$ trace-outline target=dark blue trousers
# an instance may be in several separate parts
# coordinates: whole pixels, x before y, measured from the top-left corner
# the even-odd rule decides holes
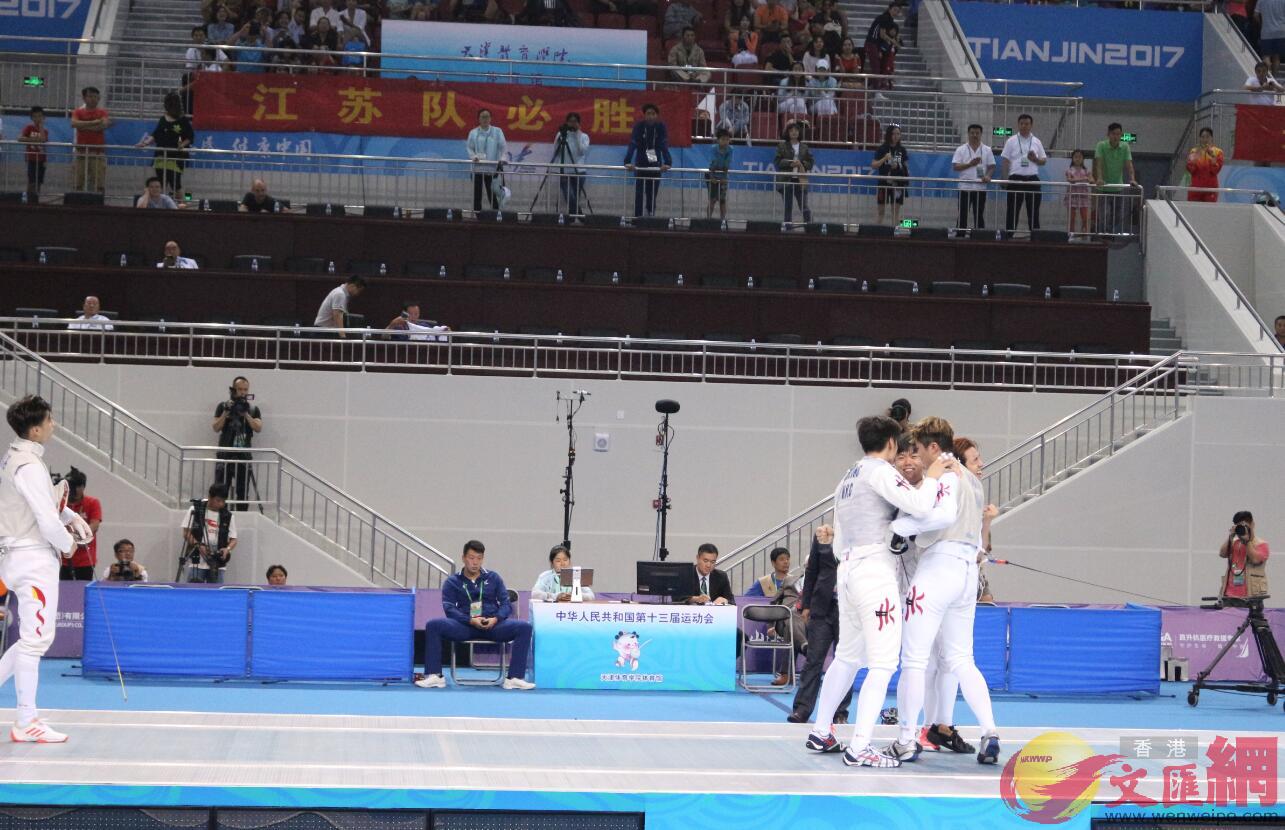
[[[502,621],[488,631],[447,618],[429,620],[425,628],[425,674],[442,674],[442,641],[486,640],[499,643],[513,642],[508,678],[525,678],[532,635],[532,626],[528,622],[510,619]]]

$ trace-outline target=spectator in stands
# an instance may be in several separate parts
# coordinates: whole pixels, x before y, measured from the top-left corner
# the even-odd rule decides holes
[[[895,55],[900,42],[898,19],[901,15],[903,9],[899,3],[895,2],[889,4],[885,11],[875,18],[868,30],[865,43],[865,64],[867,71],[873,74],[891,76],[895,71]],[[872,83],[876,89],[892,89],[891,79],[878,79]]]
[[[850,37],[844,37],[841,42],[836,59],[835,71],[844,74],[856,74],[862,72],[863,64],[861,55],[855,48],[855,41]],[[840,85],[847,87],[858,82],[845,79]]]
[[[157,268],[187,269],[194,270],[199,268],[198,263],[193,259],[181,256],[181,249],[176,241],[170,240],[165,243],[163,260],[157,263]]]
[[[524,7],[516,22],[527,25],[542,25],[560,27],[578,27],[580,22],[574,11],[570,7],[567,0],[527,0]]]
[[[876,192],[877,214],[879,224],[883,224],[885,215],[885,205],[891,202],[893,226],[899,223],[909,176],[908,160],[910,154],[901,141],[901,131],[898,125],[893,124],[886,127],[884,142],[875,152],[872,167],[881,178]]]
[[[273,26],[273,16],[270,8],[266,6],[259,6],[254,13],[254,22],[258,23],[264,42],[267,46],[271,45],[276,36],[276,31]],[[263,62],[271,62],[271,59],[267,59]]]
[[[1285,52],[1285,0],[1257,0],[1255,7],[1255,18],[1260,26],[1259,37],[1259,55],[1270,64],[1271,75],[1279,73],[1281,59]]]
[[[1230,18],[1232,22],[1240,31],[1255,52],[1259,50],[1258,37],[1258,27],[1257,21],[1250,17],[1247,0],[1227,0],[1224,6],[1224,11]]]
[[[704,51],[696,42],[696,30],[690,26],[683,28],[680,42],[673,46],[668,55],[668,62],[671,78],[681,82],[691,82],[706,83],[710,77],[710,71],[704,68],[707,64]]]
[[[845,13],[838,6],[835,0],[821,0],[820,7],[810,22],[814,26],[819,24],[822,36],[825,41],[827,54],[833,55],[839,52],[843,41],[847,36],[848,27]]]
[[[781,5],[780,0],[766,0],[765,4],[758,7],[754,13],[755,27],[760,35],[760,40],[764,43],[780,43],[789,32],[790,13]]]
[[[354,27],[346,27],[343,31],[342,48],[345,53],[341,61],[342,66],[351,74],[359,75],[364,74],[365,59],[360,53],[369,51],[369,44],[366,34],[361,30]]]
[[[728,128],[720,124],[716,132],[716,145],[712,148],[709,166],[706,178],[708,187],[709,202],[707,208],[707,218],[712,217],[714,208],[717,204],[720,219],[727,220],[727,200],[728,184],[732,160],[731,133]],[[741,103],[748,111],[748,104]],[[726,101],[724,107],[728,106]]]
[[[252,454],[247,451],[252,445],[254,435],[263,429],[262,412],[253,400],[248,379],[243,376],[236,376],[229,388],[229,397],[217,404],[211,424],[212,430],[218,434],[219,451],[217,457],[221,463],[217,465],[216,481],[226,485],[234,501],[243,502],[249,498],[248,483],[250,479]],[[239,504],[236,509],[247,510],[246,504]]]
[[[251,21],[242,26],[233,37],[229,45],[242,47],[234,53],[236,64],[236,71],[243,72],[259,73],[267,71],[267,54],[262,50],[270,44],[265,37],[265,33],[260,23],[256,21]]]
[[[298,49],[301,41],[296,39],[291,30],[293,24],[288,11],[282,11],[277,14],[270,46],[274,49]],[[277,71],[289,71],[288,68],[296,63],[295,56],[277,53],[273,53],[269,58],[269,62],[277,67],[283,67]],[[302,36],[302,28],[299,35]]]
[[[1128,191],[1123,187],[1138,188],[1129,144],[1122,142],[1123,126],[1117,122],[1109,123],[1107,138],[1096,145],[1093,165],[1095,182],[1102,192],[1098,195],[1099,205],[1097,216],[1099,227],[1104,233],[1118,233],[1124,230],[1126,221],[1132,214],[1132,207],[1127,199]]]
[[[184,65],[184,73],[181,79],[180,90],[184,97],[184,107],[188,112],[192,111],[193,98],[190,91],[193,85],[194,74],[201,70],[204,56],[207,34],[204,26],[194,26],[190,33],[191,44],[185,52]]]
[[[27,171],[27,198],[32,205],[38,202],[40,190],[45,178],[47,162],[46,144],[48,140],[48,131],[45,125],[45,112],[41,106],[33,106],[30,111],[31,122],[23,127],[18,140],[25,145],[25,159]]]
[[[590,146],[590,139],[586,131],[581,129],[580,113],[572,112],[566,116],[559,138],[564,148],[561,161],[569,166],[561,168],[563,175],[559,177],[560,193],[567,206],[568,213],[572,215],[580,215],[579,200],[584,188],[585,170],[580,166],[586,162]]]
[[[777,96],[777,114],[788,114],[807,115],[807,107],[806,74],[802,63],[794,63],[789,75],[780,81]]]
[[[113,327],[109,318],[100,313],[101,307],[99,298],[93,295],[85,296],[80,315],[68,325],[68,330],[81,330],[112,331]]]
[[[135,545],[130,539],[120,539],[113,546],[115,561],[109,564],[102,574],[101,581],[130,582],[148,582],[149,578],[146,569],[134,559],[135,555]]]
[[[761,70],[774,73],[763,77],[762,83],[771,86],[778,86],[789,77],[794,64],[791,54],[788,49],[780,48],[770,52],[764,61]]]
[[[105,132],[112,124],[109,112],[100,106],[100,92],[96,87],[88,86],[81,90],[83,105],[72,112],[71,125],[75,131],[74,176],[74,186],[77,191],[105,192],[106,157],[104,146],[106,142]]]
[[[318,22],[316,27],[305,39],[303,48],[313,51],[313,56],[311,62],[313,66],[323,70],[336,66],[335,54],[339,49],[338,36],[327,17],[321,17]]]
[[[314,326],[324,328],[343,329],[350,299],[359,296],[366,287],[366,282],[360,275],[352,275],[341,285],[332,290],[323,301],[316,316]],[[343,331],[339,331],[339,337],[344,337]]]
[[[968,218],[971,212],[973,220],[972,228],[985,229],[985,209],[988,185],[993,175],[996,164],[992,150],[981,141],[983,129],[980,124],[970,124],[967,129],[967,142],[957,148],[952,159],[952,166],[960,180],[958,217],[956,229],[969,229]]]
[[[796,58],[802,58],[812,41],[812,37],[809,24],[815,13],[809,0],[799,0],[795,3],[783,0],[782,4],[790,14],[790,20],[788,28],[790,36],[789,43],[792,44],[793,52]]]
[[[1077,233],[1077,213],[1079,220],[1080,233],[1090,233],[1089,220],[1092,175],[1085,165],[1085,153],[1077,148],[1073,153],[1065,175],[1066,179],[1070,184],[1066,198],[1070,233]]]
[[[197,72],[223,72],[228,62],[228,58],[225,52],[217,47],[209,46],[198,47],[192,47],[188,49],[185,65],[188,70],[183,76],[181,85],[178,91],[182,97],[184,110],[189,113],[194,113],[194,98],[192,93],[197,77]]]
[[[1255,94],[1248,97],[1247,103],[1254,105],[1269,106],[1274,106],[1276,102],[1276,96],[1285,92],[1285,88],[1274,78],[1267,61],[1260,60],[1254,66],[1254,75],[1247,78],[1244,89]]]
[[[727,37],[728,53],[731,57],[731,62],[734,68],[746,68],[753,69],[757,68],[759,39],[758,33],[752,30],[752,17],[746,16],[740,18],[736,28]],[[748,6],[748,0],[744,3]]]
[[[1032,133],[1033,117],[1024,113],[1018,116],[1018,132],[1007,139],[1001,153],[1002,177],[1007,180],[1005,187],[1007,191],[1005,229],[1010,232],[1015,229],[1024,204],[1027,212],[1028,229],[1032,231],[1040,229],[1040,209],[1042,200],[1039,169],[1047,163],[1047,155],[1041,141]]]
[[[654,217],[656,197],[662,174],[672,167],[672,158],[668,145],[667,126],[659,119],[659,109],[654,103],[645,103],[642,108],[643,119],[635,124],[632,130],[630,142],[624,160],[625,169],[635,172],[635,217],[645,215]]]
[[[147,209],[178,209],[178,204],[167,194],[163,192],[160,177],[152,176],[146,180],[144,193],[136,201],[136,208]]]
[[[747,96],[734,93],[727,96],[718,109],[719,119],[717,129],[726,130],[732,138],[748,138],[751,111]]]
[[[698,26],[702,21],[702,17],[696,9],[683,0],[673,0],[666,10],[663,21],[662,30],[663,38],[667,40],[673,38],[681,37],[684,29]]]
[[[63,558],[60,571],[60,581],[94,581],[94,569],[97,563],[96,552],[96,536],[102,521],[102,510],[100,500],[85,493],[87,478],[84,473],[73,466],[65,477],[68,487],[67,508],[77,514],[88,524],[93,536],[88,544],[78,544],[69,557]]]
[[[814,116],[832,116],[838,114],[838,107],[835,99],[839,81],[830,73],[830,63],[828,58],[823,58],[816,63],[813,75],[807,78],[806,84],[809,91],[809,102],[811,111]],[[831,136],[822,136],[822,140],[835,140]]]
[[[513,644],[507,679],[502,683],[505,689],[528,690],[536,685],[525,680],[526,669],[532,634],[531,623],[517,619],[503,579],[496,573],[482,568],[485,548],[481,541],[471,540],[464,544],[462,569],[448,578],[442,586],[442,604],[446,617],[428,621],[425,631],[425,677],[415,681],[420,688],[440,688],[446,686],[442,671],[442,641],[488,640],[493,642]]]
[[[470,159],[473,163],[473,211],[482,211],[482,192],[485,190],[489,207],[494,210],[499,210],[498,194],[493,187],[494,178],[502,168],[507,146],[503,130],[491,124],[492,118],[490,109],[482,108],[478,114],[478,126],[472,129],[468,135],[466,145]]]
[[[507,19],[506,13],[501,9],[496,0],[453,0],[450,14],[451,18],[468,22],[502,22]],[[450,4],[452,0],[441,0],[441,4]]]
[[[1281,315],[1274,319],[1274,327],[1275,335],[1279,345],[1285,348],[1285,315]]]
[[[803,127],[801,122],[793,120],[787,123],[782,139],[778,145],[774,160],[774,168],[781,174],[777,178],[777,188],[784,200],[784,222],[788,223],[792,221],[793,202],[797,201],[802,212],[805,223],[812,221],[812,214],[808,204],[807,174],[813,169],[814,161],[809,147],[803,140]]]
[[[1199,145],[1191,149],[1186,157],[1186,168],[1191,178],[1191,188],[1219,188],[1219,175],[1224,163],[1224,152],[1213,144],[1213,130],[1207,126],[1199,130]],[[1189,191],[1188,196],[1190,201],[1214,203],[1218,201],[1218,192]]]
[[[549,558],[551,568],[541,573],[531,591],[530,600],[538,602],[566,602],[571,600],[572,586],[561,586],[561,571],[572,567],[571,557],[567,548],[561,544],[550,549]],[[592,600],[594,596],[592,589],[588,587],[582,587],[581,591],[584,600]]]
[[[238,212],[259,213],[289,213],[289,208],[278,200],[270,195],[265,181],[261,179],[254,179],[250,191],[246,193],[238,206]]]
[[[368,15],[365,9],[360,7],[358,0],[346,0],[345,8],[340,14],[340,23],[344,26],[355,28],[359,30],[364,34],[369,31],[368,26]]]
[[[742,21],[749,21],[749,30],[753,32],[756,7],[754,0],[731,0],[723,19],[722,27],[724,37],[732,37],[738,32],[743,31]],[[735,54],[735,50],[730,50],[728,54]]]
[[[654,16],[656,11],[655,4],[646,0],[590,0],[590,7],[592,11],[599,14],[603,13],[618,14],[629,16],[650,17]]]
[[[301,7],[297,7],[294,11],[285,29],[289,37],[296,45],[294,48],[301,48],[305,38],[308,33],[307,12]]]
[[[337,32],[342,25],[341,13],[333,6],[333,0],[319,0],[318,4],[313,6],[309,18],[309,30],[316,30],[321,19],[326,18],[331,29]]]
[[[440,325],[434,320],[428,320],[421,318],[420,304],[413,300],[405,300],[402,305],[402,311],[385,326],[385,330],[412,332],[409,336],[401,335],[394,335],[393,340],[429,340],[443,342],[448,340],[446,333],[450,333],[450,328],[444,325]]]
[[[719,553],[717,547],[711,543],[703,543],[698,548],[695,564],[698,594],[694,596],[676,598],[675,602],[683,604],[700,605],[706,604],[723,605],[735,605],[735,599],[730,582],[725,572],[715,567]]]
[[[237,544],[237,531],[233,514],[227,507],[228,488],[222,484],[214,484],[209,488],[207,499],[195,502],[188,509],[181,530],[187,558],[191,565],[189,583],[200,583],[223,584],[226,567]]]
[[[194,141],[195,135],[191,120],[183,111],[181,96],[175,91],[165,95],[163,103],[164,111],[150,134],[143,137],[136,146],[143,147],[153,145],[157,148],[154,155],[153,166],[161,180],[165,191],[177,198],[182,198],[182,176],[188,156],[187,149]]]
[[[207,41],[216,46],[225,45],[230,41],[236,28],[231,19],[231,15],[225,5],[219,5],[215,11],[213,22],[209,23],[206,28]]]
[[[800,61],[803,64],[805,72],[810,76],[815,72],[817,64],[828,57],[825,46],[824,38],[817,36],[809,41],[807,48]]]
[[[266,570],[265,577],[268,584],[273,587],[281,587],[287,584],[288,573],[285,567],[278,564],[273,564]]]

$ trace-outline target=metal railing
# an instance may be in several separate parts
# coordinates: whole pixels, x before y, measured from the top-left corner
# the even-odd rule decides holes
[[[8,335],[0,332],[0,394],[11,400],[30,394],[41,395],[52,404],[60,435],[111,472],[137,483],[169,508],[181,508],[191,499],[204,497],[211,483],[244,479],[248,486],[243,498],[231,501],[238,506],[257,509],[377,585],[437,588],[454,566],[450,558],[277,450],[179,446],[120,406],[97,393]]]
[[[1228,285],[1236,298],[1235,311],[1239,311],[1243,308],[1251,317],[1258,330],[1258,346],[1271,352],[1280,352],[1285,350],[1277,340],[1273,329],[1266,322],[1240,288],[1223,267],[1214,252],[1203,240],[1175,203],[1173,198],[1175,191],[1190,190],[1189,188],[1160,187],[1158,193],[1172,211],[1175,217],[1174,227],[1181,225],[1195,244],[1197,253],[1203,253],[1214,269],[1216,283],[1220,278]]]
[[[1187,413],[1187,397],[1197,394],[1277,397],[1285,374],[1285,356],[1219,353],[1179,352],[1153,364],[1149,368],[1105,393],[1101,398],[1063,418],[987,463],[982,479],[988,503],[997,504],[1002,513],[1041,495],[1094,463],[1112,455],[1133,440]],[[768,572],[770,551],[777,547],[789,547],[796,562],[805,560],[816,528],[832,520],[834,498],[830,495],[720,558],[719,567],[727,571],[735,592],[744,591],[760,574]]]
[[[273,369],[330,368],[451,374],[493,374],[511,377],[566,377],[758,382],[881,387],[1096,392],[1115,387],[1150,370],[1157,359],[1150,356],[984,350],[814,345],[472,332],[413,335],[380,329],[349,329],[342,331],[311,328],[163,322],[113,322],[113,330],[67,330],[69,320],[0,317],[0,330],[9,340],[49,360],[104,363],[133,363]]]
[[[679,220],[721,216],[717,204],[710,205],[715,192],[726,197],[727,218],[735,221],[812,222],[836,225],[895,224],[906,218],[925,226],[955,228],[960,222],[961,192],[959,179],[915,176],[892,180],[868,173],[869,167],[831,166],[796,179],[771,170],[731,170],[723,190],[706,169],[677,167],[664,173],[656,187],[654,214]],[[297,204],[312,202],[359,208],[365,205],[398,206],[401,217],[420,216],[424,207],[463,209],[473,206],[474,166],[466,159],[431,159],[323,154],[299,147],[290,152],[193,148],[185,153],[180,203],[188,192],[197,208],[213,200],[241,200],[253,178],[266,178],[273,194]],[[986,229],[1004,228],[1009,201],[1040,200],[1043,227],[1104,239],[1136,238],[1141,222],[1142,191],[1123,185],[1098,188],[1055,180],[1017,188],[995,179],[980,191],[989,195],[980,211]],[[163,152],[124,146],[105,146],[106,165],[77,154],[69,143],[49,143],[45,194],[85,189],[102,168],[110,204],[133,206],[158,161],[168,158]],[[572,213],[565,193],[577,189],[569,169],[545,162],[507,162],[493,186],[507,185],[511,194],[503,210],[520,213]],[[579,184],[584,189],[575,213],[631,217],[643,209],[644,182],[620,165],[582,164]],[[0,191],[26,191],[28,184],[22,144],[0,141]],[[60,197],[41,196],[39,201],[55,203]],[[966,227],[978,224],[970,214]]]
[[[1171,173],[1180,177],[1185,170],[1181,159],[1194,144],[1200,128],[1209,127],[1214,133],[1213,143],[1224,150],[1225,158],[1229,160],[1234,158],[1236,126],[1236,107],[1241,104],[1264,103],[1269,99],[1278,104],[1285,99],[1285,94],[1276,94],[1253,92],[1242,89],[1214,89],[1202,94],[1195,103],[1191,120],[1175,153],[1175,162]]]

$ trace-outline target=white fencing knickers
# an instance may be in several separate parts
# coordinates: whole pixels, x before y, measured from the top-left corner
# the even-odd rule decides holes
[[[859,668],[867,666],[868,672],[859,694],[853,720],[853,735],[850,745],[859,752],[871,742],[875,724],[887,693],[888,682],[897,667],[902,638],[900,599],[895,558],[884,545],[872,545],[854,549],[841,556],[837,571],[837,584],[840,618],[840,633],[834,659],[826,673],[819,698],[815,729],[819,735],[829,734],[837,706],[852,686]]]
[[[59,557],[49,544],[28,543],[10,547],[0,554],[0,578],[17,598],[20,621],[19,639],[0,659],[0,687],[13,675],[15,682],[19,725],[24,725],[37,718],[36,697],[39,678],[39,661],[54,641],[59,593]]]
[[[973,626],[976,608],[977,582],[976,545],[945,540],[928,549],[921,558],[906,599],[906,616],[901,657],[902,669],[898,691],[898,702],[902,741],[910,740],[924,703],[925,672],[936,640],[941,652],[941,669],[957,676],[966,701],[979,721],[983,735],[996,733],[988,688],[973,659]]]

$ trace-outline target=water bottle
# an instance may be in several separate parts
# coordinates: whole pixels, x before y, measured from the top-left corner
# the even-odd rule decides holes
[[[401,210],[399,206],[394,206],[393,211],[393,218],[402,218],[402,214]]]
[[[381,262],[379,266],[379,273],[382,277],[387,275],[387,267],[385,262]]]
[[[503,222],[504,214],[502,210],[496,209],[496,222]]]
[[[780,228],[781,233],[787,232],[788,228],[788,224],[786,222],[782,222]]]
[[[203,199],[201,202],[201,208],[204,212],[209,210],[209,201]]]
[[[828,226],[826,223],[822,223],[820,231],[821,235],[828,235]]]
[[[446,215],[446,221],[453,221],[453,210],[448,208]]]
[[[558,269],[555,277],[555,281],[560,283],[564,281],[564,274],[562,270]]]
[[[251,258],[251,271],[257,273],[259,270],[259,264],[257,258]]]
[[[684,286],[684,277],[682,273],[679,273],[677,277],[677,286]]]
[[[565,218],[564,214],[560,213],[558,214],[557,223],[559,225],[565,225]]]
[[[447,269],[443,264],[439,269],[439,275],[438,273],[439,278],[443,279],[447,279]]]
[[[754,288],[754,279],[752,275],[749,275],[747,279],[747,288],[752,289]]]
[[[330,203],[326,203],[324,212],[326,216],[332,216],[332,207]]]
[[[916,280],[912,285],[912,294],[919,294],[919,286]]]
[[[669,230],[675,230],[675,223],[672,217],[668,219],[667,228]]]
[[[273,213],[280,213],[280,202],[275,200],[274,199],[273,208]]]
[[[611,280],[612,284],[619,284],[620,280],[619,273],[613,270]]]
[[[816,286],[814,278],[809,278],[808,285],[808,290],[815,290]]]
[[[120,257],[120,267],[127,267],[128,263],[127,254],[122,253]]]
[[[1113,302],[1118,302],[1120,299],[1120,293],[1118,289],[1113,290],[1113,296],[1112,298]]]
[[[46,265],[48,261],[47,255],[46,251],[42,250],[39,253],[39,264]]]
[[[1044,299],[1051,299],[1052,297],[1051,287],[1046,286],[1044,293]]]
[[[728,229],[728,224],[726,219],[723,219],[721,223],[721,230],[723,231],[727,231]]]
[[[160,318],[159,323],[160,323],[158,330],[161,334],[166,333],[165,318]]]
[[[861,290],[864,293],[868,293],[869,289],[868,281],[864,280],[862,281]]]
[[[624,216],[621,216],[619,226],[622,228],[628,227],[627,226],[626,220]]]
[[[983,284],[982,289],[982,293],[981,291],[983,297],[987,297],[989,295],[989,291],[988,284]]]
[[[510,270],[507,266],[504,270],[503,275],[503,280],[511,280],[511,274]]]
[[[334,261],[329,261],[327,268],[329,274],[335,274],[336,270]]]
[[[301,336],[301,328],[299,323],[295,322],[293,327],[294,335],[296,338]]]
[[[28,204],[28,194],[26,190],[22,191],[20,199],[22,204]]]

